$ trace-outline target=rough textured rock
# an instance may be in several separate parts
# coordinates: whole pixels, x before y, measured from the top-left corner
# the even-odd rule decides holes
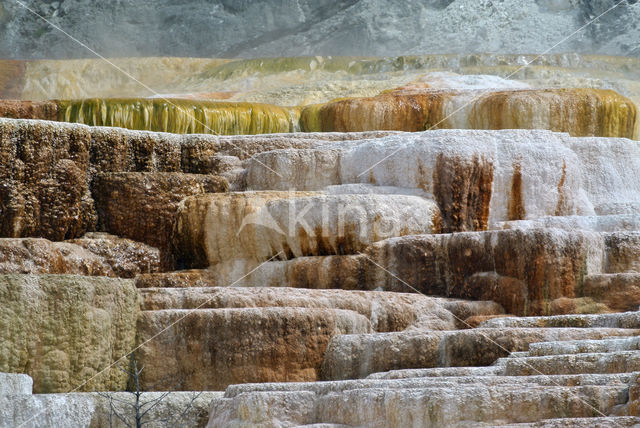
[[[530,375],[591,373],[625,373],[638,371],[640,364],[640,353],[633,351],[622,351],[620,352],[596,353],[588,353],[572,355],[557,355],[551,356],[511,358],[507,359],[505,366],[505,375],[511,375],[526,376]]]
[[[599,232],[611,232],[636,231],[640,229],[640,217],[636,214],[616,214],[614,215],[584,216],[565,216],[543,217],[535,219],[500,222],[494,226],[498,229],[521,229],[544,228],[555,228],[567,230],[585,230]]]
[[[104,234],[90,233],[79,239],[62,242],[52,242],[44,239],[30,238],[6,238],[0,239],[0,273],[41,274],[75,274],[80,275],[122,277],[131,278],[140,273],[151,273],[160,271],[160,255],[157,249],[137,242]]]
[[[586,277],[583,286],[583,294],[605,304],[611,309],[617,311],[631,311],[638,310],[640,303],[640,274],[634,273],[624,273],[620,274],[613,274],[591,275]]]
[[[433,128],[458,129],[547,129],[558,132],[567,132],[574,136],[635,137],[638,118],[637,107],[632,101],[611,91],[576,89],[518,90],[446,91],[408,87],[368,98],[352,98],[304,108],[301,119],[303,129],[307,131],[344,132],[378,130],[393,130],[415,132]]]
[[[33,380],[28,375],[20,374],[0,373],[0,397],[24,394],[32,394]]]
[[[499,342],[505,346],[504,356],[491,367],[463,367],[402,370],[370,375],[367,379],[308,383],[273,383],[230,386],[223,397],[212,400],[209,426],[245,425],[262,426],[337,425],[386,427],[399,426],[470,426],[549,427],[634,426],[636,418],[627,417],[637,413],[637,372],[632,372],[638,356],[629,350],[637,348],[636,337],[606,338],[616,330],[581,329],[524,329],[506,329],[507,333],[520,333],[503,341],[504,330],[486,329],[444,333],[451,341],[438,347],[442,353],[450,347],[463,351],[471,358],[477,358],[487,351],[493,352],[475,340],[487,334],[482,343]],[[528,347],[531,352],[519,351],[510,353],[509,348]],[[584,336],[580,340],[564,341],[575,334]],[[465,346],[470,340],[481,347],[473,349]],[[543,337],[548,337],[552,342],[532,343]],[[332,344],[336,339],[366,335],[349,335],[335,337]],[[600,333],[587,340],[588,334]]]
[[[57,103],[50,101],[38,102],[26,101],[10,100],[0,99],[0,117],[4,118],[23,119],[34,119],[56,121],[57,119]]]
[[[141,380],[143,387],[153,385],[154,389],[168,388],[180,381],[180,390],[220,390],[234,383],[280,381],[309,381],[318,379],[318,373],[325,350],[332,336],[339,334],[370,332],[371,326],[367,318],[353,311],[333,309],[291,308],[217,309],[143,311],[138,321],[138,342],[142,344],[137,356],[138,360],[145,368]],[[162,331],[162,335],[151,341],[146,341]]]
[[[138,312],[139,298],[131,280],[98,278],[64,275],[41,275],[35,276],[13,275],[1,275],[0,280],[0,294],[3,301],[0,334],[0,370],[7,372],[25,372],[33,378],[33,391],[39,393],[68,391],[77,388],[84,391],[98,389],[107,390],[125,388],[127,381],[126,375],[113,367],[96,377],[100,371],[131,350],[135,340],[135,322]]]
[[[611,273],[616,273],[633,272],[640,273],[640,232],[619,232],[615,233],[607,234],[605,238],[606,248],[606,254],[604,272]]]
[[[307,256],[354,254],[364,250],[371,243],[395,236],[440,232],[440,213],[434,202],[416,196],[394,195],[314,195],[310,193],[288,192],[244,192],[233,194],[195,196],[184,201],[180,206],[174,239],[177,243],[181,257],[187,260],[206,260],[209,265],[240,259],[263,262],[273,258],[284,259]]]
[[[364,183],[422,190],[432,194],[440,205],[450,198],[454,204],[440,207],[441,212],[469,219],[471,224],[488,225],[507,220],[533,219],[544,216],[631,214],[637,213],[639,188],[634,177],[640,170],[638,146],[634,141],[624,139],[572,138],[567,135],[542,131],[510,130],[495,131],[440,130],[421,133],[394,135],[377,139],[333,144],[307,150],[279,150],[257,154],[247,164],[246,188],[256,190],[320,190],[330,185]],[[623,167],[619,160],[621,156],[628,160]]]
[[[163,261],[165,265],[171,266],[173,262],[170,251],[171,243],[170,238],[175,220],[176,211],[181,200],[190,195],[211,192],[225,192],[228,187],[227,181],[217,176],[194,175],[171,173],[106,173],[95,176],[92,189],[99,218],[99,229],[120,236],[140,241],[159,248],[163,251]]]
[[[18,426],[33,428],[44,426],[97,427],[111,426],[115,428],[124,428],[135,423],[135,414],[130,406],[134,399],[132,393],[79,393],[22,395],[10,397],[0,397],[0,427],[7,428]],[[174,391],[164,397],[142,420],[146,426],[157,427],[169,424],[187,424],[194,427],[204,427],[208,419],[208,409],[212,399],[219,398],[220,393],[212,392],[178,392]],[[165,394],[161,392],[144,392],[141,397],[143,402],[156,399]],[[126,419],[127,425],[121,422],[111,411],[110,402],[108,397],[113,397],[115,410]],[[145,406],[145,410],[150,406]]]
[[[387,55],[399,52],[417,53],[496,52],[545,52],[573,31],[609,9],[613,4],[604,0],[583,2],[542,0],[534,2],[515,0],[500,2],[478,2],[470,0],[414,1],[399,3],[389,0],[301,1],[293,8],[288,2],[270,1],[238,3],[221,0],[213,2],[195,1],[186,12],[167,0],[156,3],[129,1],[115,5],[104,5],[98,9],[84,0],[64,0],[56,3],[27,2],[29,6],[105,56],[142,56],[165,55],[200,57],[266,57],[288,55]],[[1,39],[7,41],[0,52],[5,57],[53,57],[57,58],[86,57],[88,53],[78,49],[77,45],[43,23],[18,4],[6,3],[0,16],[2,26]],[[589,26],[581,37],[573,37],[554,49],[567,52],[593,52],[617,55],[634,55],[639,33],[635,25],[640,17],[639,5],[632,0],[624,2],[594,25]],[[213,44],[204,42],[203,33],[219,42]],[[141,22],[133,17],[145,16]]]
[[[178,271],[149,274],[141,274],[136,276],[135,281],[136,288],[166,288],[197,287],[207,287],[216,286],[215,279],[209,270],[194,269],[190,270],[182,270]]]
[[[543,317],[514,317],[498,318],[486,321],[480,325],[480,327],[493,328],[507,328],[546,327],[569,327],[592,328],[640,328],[640,312],[625,312],[616,314],[578,315],[570,315]]]
[[[60,126],[56,123],[0,119],[0,151],[2,158],[0,169],[0,179],[2,183],[0,190],[0,234],[5,237],[42,237],[53,240],[60,240],[79,237],[95,225],[96,216],[89,190],[88,176],[90,136],[86,127],[76,126]]]
[[[590,339],[601,339],[606,337],[633,334],[636,330],[621,329],[535,328],[491,329],[484,328],[459,331],[410,331],[397,333],[346,335],[335,336],[330,343],[322,363],[321,379],[328,380],[363,378],[373,373],[401,369],[447,367],[488,366],[499,358],[508,356],[510,352],[526,351],[531,343],[544,341]]]
[[[588,233],[569,233],[560,230],[534,230],[525,231],[473,232],[449,235],[420,236],[392,239],[374,244],[368,251],[369,257],[379,266],[370,266],[372,277],[368,281],[387,290],[406,291],[408,285],[426,294],[447,296],[477,300],[494,300],[503,306],[508,313],[521,314],[540,314],[545,312],[550,301],[562,297],[575,297],[587,273],[600,271],[603,252],[602,238]],[[393,272],[394,276],[390,276],[384,269]]]
[[[314,195],[313,193],[291,192],[244,192],[219,195],[207,195],[185,199],[178,207],[175,226],[173,244],[180,264],[189,267],[204,267],[224,261],[239,258],[262,261],[276,255],[280,249],[273,251],[268,240],[261,250],[259,240],[265,239],[261,235],[268,233],[270,228],[275,235],[280,227],[272,217],[261,223],[258,215],[269,201]]]
[[[158,272],[162,270],[162,261],[160,252],[158,249],[145,244],[103,233],[88,233],[81,238],[68,241],[70,243],[75,244],[86,249],[104,260],[104,263],[111,267],[113,274],[107,276],[116,276],[126,278],[132,278],[140,274],[144,274]]]
[[[599,340],[582,340],[555,342],[543,342],[531,344],[529,348],[528,356],[544,356],[570,354],[595,353],[602,352],[614,352],[630,350],[638,350],[640,346],[640,339],[637,337],[622,337],[618,338]]]
[[[325,421],[339,425],[380,427],[411,426],[415,423],[421,426],[467,426],[474,422],[530,422],[569,415],[573,417],[588,417],[593,415],[595,409],[601,413],[626,402],[626,386],[609,387],[603,386],[567,387],[515,387],[472,385],[453,389],[445,388],[427,388],[386,390],[382,389],[350,390],[339,393],[329,393],[316,397],[312,392],[256,392],[237,397],[213,400],[208,428],[247,424],[253,426],[272,426],[272,422],[282,416],[284,426],[297,426]],[[502,403],[498,408],[495,403]],[[539,406],[540,401],[546,405]]]
[[[91,137],[91,165],[94,173],[123,172],[179,172],[181,163],[181,150],[182,136],[163,133],[144,132],[102,127],[90,127]]]
[[[191,309],[255,308],[281,307],[342,309],[356,312],[368,318],[374,331],[384,332],[391,331],[400,331],[411,328],[442,330],[453,329],[453,315],[447,310],[450,305],[463,306],[465,302],[452,302],[442,299],[406,293],[370,292],[335,290],[299,290],[286,288],[254,287],[249,288],[239,287],[216,287],[198,288],[190,287],[177,289],[165,288],[148,288],[140,290],[142,297],[144,310]],[[487,302],[483,302],[495,310],[500,310]],[[469,308],[469,313],[476,308]]]

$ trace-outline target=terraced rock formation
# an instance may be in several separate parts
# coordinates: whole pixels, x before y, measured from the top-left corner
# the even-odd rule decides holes
[[[638,143],[634,60],[559,55],[542,57],[527,79],[515,82],[487,74],[416,73],[457,63],[457,72],[515,67],[518,63],[481,55],[386,59],[315,59],[317,74],[394,75],[396,80],[370,85],[358,77],[347,99],[315,101],[293,107],[259,107],[254,104],[223,104],[215,97],[192,94],[173,109],[165,100],[148,98],[47,102],[1,101],[6,116],[30,116],[37,119],[0,118],[0,373],[0,426],[108,426],[113,402],[122,404],[131,381],[116,365],[128,365],[131,351],[142,370],[138,382],[150,397],[165,397],[152,413],[161,420],[187,409],[192,426],[228,427],[349,426],[633,426],[640,423],[640,341],[640,147]],[[245,78],[279,76],[269,87],[232,96],[266,97],[286,87],[284,74],[310,76],[316,71],[298,71],[309,59],[242,61],[185,60],[182,64],[200,72],[189,85],[227,81],[230,93]],[[592,65],[591,75],[579,77],[583,89],[559,89],[533,82],[545,74],[546,83],[575,74],[562,68]],[[51,111],[85,123],[178,131],[170,133],[43,120]],[[256,135],[200,135],[193,118],[228,132],[276,132]],[[55,63],[31,62],[12,69],[33,84],[37,67],[54,67]],[[440,129],[427,129],[476,95],[481,96]],[[63,72],[82,79],[83,72],[64,63]],[[180,78],[173,79],[177,93],[186,97]],[[162,60],[140,61],[141,70]],[[309,125],[316,132],[295,132]],[[333,94],[345,94],[339,83]]]

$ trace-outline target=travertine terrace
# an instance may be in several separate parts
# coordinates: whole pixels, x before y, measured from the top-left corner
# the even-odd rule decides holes
[[[640,154],[639,133],[640,61],[633,58],[562,54],[540,56],[461,54],[386,58],[324,57],[235,60],[172,58],[119,59],[114,62],[150,84],[164,85],[162,93],[147,94],[98,61],[0,61],[0,352],[0,426],[119,426],[113,411],[125,412],[131,381],[115,364],[127,366],[132,350],[141,371],[139,386],[160,403],[149,415],[164,422],[184,411],[191,427],[486,427],[635,426],[640,423]]]

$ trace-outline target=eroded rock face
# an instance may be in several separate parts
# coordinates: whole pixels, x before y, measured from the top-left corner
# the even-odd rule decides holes
[[[173,260],[170,250],[171,245],[170,238],[179,202],[187,196],[209,192],[225,192],[228,187],[227,181],[217,176],[194,175],[171,173],[106,173],[95,176],[92,188],[100,221],[98,227],[104,231],[146,243],[162,249],[164,266],[172,266]]]
[[[379,332],[401,331],[407,329],[424,329],[443,330],[454,329],[454,312],[449,312],[450,305],[461,306],[468,302],[458,302],[408,293],[371,292],[336,290],[316,290],[263,287],[191,287],[187,288],[148,288],[140,290],[142,296],[144,311],[178,309],[268,308],[274,307],[319,308],[349,310],[359,313],[369,319],[372,329]],[[485,303],[490,308],[485,311],[501,312],[501,308]],[[478,310],[470,304],[466,311],[473,313]]]
[[[640,272],[640,232],[629,232],[625,233],[621,232],[617,233],[606,234],[605,241],[607,248],[604,272],[611,273]]]
[[[282,259],[310,256],[353,254],[362,251],[371,243],[394,236],[440,232],[440,213],[435,203],[419,197],[400,195],[327,195],[299,192],[250,192],[233,194],[196,196],[185,200],[180,206],[174,238],[180,250],[181,257],[187,260],[204,260],[211,265],[242,259],[261,263],[273,258]]]
[[[120,277],[131,278],[140,273],[150,273],[159,271],[161,266],[159,251],[155,248],[133,241],[104,234],[87,234],[83,238],[62,242],[53,242],[39,238],[0,238],[0,274],[12,273],[29,274],[73,274],[78,275]]]
[[[610,274],[592,275],[585,278],[583,291],[585,295],[605,304],[609,308],[616,311],[631,311],[638,310],[640,303],[640,274],[634,273],[623,273],[619,274]]]
[[[547,129],[558,132],[567,132],[574,136],[635,137],[638,109],[632,101],[611,91],[578,89],[516,90],[449,91],[414,88],[410,86],[369,98],[353,98],[305,108],[302,114],[303,129],[307,131],[346,132],[376,130],[393,130],[415,132],[430,129]]]
[[[424,293],[480,300],[495,300],[503,306],[507,312],[517,314],[545,314],[546,306],[551,300],[562,297],[574,297],[586,274],[592,271],[599,272],[602,255],[603,245],[601,236],[585,233],[569,233],[556,230],[532,230],[527,232],[516,231],[480,232],[462,234],[398,238],[374,244],[369,252],[371,258],[409,284]],[[407,285],[380,269],[372,272],[375,278],[371,283],[384,284],[386,290],[405,290]]]
[[[332,339],[326,352],[322,365],[321,374],[323,380],[332,380],[364,378],[373,373],[400,369],[450,367],[489,366],[499,359],[508,356],[510,352],[527,351],[531,343],[547,341],[601,339],[611,336],[626,336],[634,333],[638,330],[607,328],[593,329],[571,328],[522,328],[502,329],[481,328],[461,331],[411,331],[391,333],[339,335]]]
[[[472,421],[494,425],[502,425],[506,421],[531,423],[545,419],[565,417],[569,408],[571,416],[587,418],[592,416],[595,407],[599,413],[604,413],[615,406],[624,404],[627,386],[606,387],[602,386],[566,387],[533,385],[524,387],[514,386],[453,385],[443,387],[403,388],[362,388],[333,392],[327,392],[318,396],[310,391],[259,391],[212,401],[211,416],[207,426],[211,428],[245,424],[253,426],[269,426],[273,420],[282,420],[285,426],[301,426],[328,421],[329,426],[335,425],[383,427],[410,426],[417,422],[421,426],[465,426]],[[497,402],[502,404],[498,407],[494,406]],[[536,403],[546,403],[542,407]],[[424,409],[434,409],[427,413]],[[474,410],[470,415],[469,408]]]
[[[185,312],[178,310],[144,311],[138,320],[138,341],[144,343],[138,352],[138,359],[145,367],[142,377],[142,385],[151,385],[160,389],[172,387],[179,381],[181,390],[223,389],[234,383],[281,381],[317,381],[319,368],[329,340],[336,334],[359,333],[369,332],[371,328],[368,318],[351,311],[335,309],[277,308],[246,309],[202,309]],[[169,328],[157,340],[144,342],[165,328]]]
[[[94,227],[97,219],[88,184],[89,152],[90,136],[86,127],[78,126],[59,126],[51,122],[15,121],[0,119],[0,154],[2,158],[0,169],[0,178],[2,185],[0,192],[0,234],[5,237],[42,237],[53,240],[60,240],[78,237]]]
[[[451,224],[448,229],[491,226],[496,222],[552,216],[622,214],[624,208],[634,214],[639,190],[632,176],[640,170],[637,144],[630,140],[593,138],[574,139],[565,135],[539,131],[507,130],[497,132],[454,130],[441,130],[418,134],[396,135],[373,140],[329,145],[313,149],[272,151],[255,155],[247,164],[247,189],[319,190],[332,185],[365,183],[411,189],[420,189],[433,195],[443,215]],[[630,159],[623,169],[615,153]]]
[[[135,323],[139,308],[139,298],[131,280],[83,277],[70,275],[0,275],[0,295],[3,301],[0,334],[0,370],[7,372],[25,372],[33,378],[33,389],[35,393],[64,392],[77,389],[81,391],[122,389],[126,387],[127,376],[114,367],[99,375],[100,371],[131,350],[135,342]]]
[[[84,248],[90,252],[103,259],[105,264],[111,267],[113,273],[106,276],[115,276],[125,278],[133,278],[140,274],[150,274],[161,271],[163,267],[162,256],[160,250],[145,244],[103,233],[87,233],[82,238],[68,241],[68,242]]]
[[[261,248],[259,241],[263,239],[262,234],[267,234],[271,228],[276,235],[280,227],[274,218],[260,219],[260,213],[264,211],[266,204],[273,200],[310,196],[314,193],[294,192],[251,192],[247,193],[233,193],[221,195],[205,195],[185,200],[179,205],[174,233],[175,252],[179,255],[179,262],[189,267],[205,267],[225,261],[239,258],[253,260],[268,259],[278,253],[270,248],[268,238]]]
[[[4,118],[23,119],[33,119],[53,121],[57,120],[57,103],[52,101],[37,102],[16,100],[12,100],[0,99],[0,117]],[[2,89],[0,87],[0,94],[2,93]]]
[[[133,131],[103,127],[90,127],[91,137],[91,164],[95,173],[121,172],[181,172],[181,148],[182,136],[171,134]]]

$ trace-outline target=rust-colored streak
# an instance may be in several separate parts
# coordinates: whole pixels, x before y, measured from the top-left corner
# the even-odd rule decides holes
[[[422,131],[435,125],[440,123],[443,116],[443,102],[452,95],[446,92],[436,92],[409,94],[391,92],[381,94],[375,97],[355,98],[339,100],[322,105],[316,105],[307,107],[302,111],[301,122],[304,131],[341,132],[355,132],[375,130],[393,130],[415,132]]]
[[[547,129],[558,132],[566,132],[574,136],[593,136],[634,138],[638,114],[636,105],[629,99],[611,90],[588,89],[572,88],[573,89],[512,90],[491,92],[484,95],[474,103],[468,122],[469,129]]]
[[[440,154],[437,159],[433,174],[433,192],[440,209],[442,219],[441,232],[447,233],[463,231],[487,230],[493,182],[493,164],[484,158],[476,155],[470,160],[464,160],[458,157],[450,157]]]
[[[523,183],[522,172],[520,163],[515,163],[514,167],[507,209],[508,211],[507,215],[509,220],[521,220],[525,219],[526,214],[525,210],[522,187]]]
[[[25,82],[26,62],[17,60],[0,60],[0,99],[21,99]]]
[[[567,132],[574,136],[598,136],[634,138],[638,113],[635,104],[629,99],[610,90],[588,89],[550,89],[498,90],[485,93],[476,100],[478,93],[473,91],[437,90],[422,88],[401,88],[391,91],[386,91],[374,97],[352,98],[335,100],[326,104],[307,106],[301,112],[301,126],[304,131],[347,132],[382,130],[394,130],[414,132],[427,129],[460,127],[472,129],[547,129],[559,132]],[[449,100],[461,96],[475,98],[469,113],[459,111],[456,115],[469,114],[454,122],[445,118],[446,105]]]
[[[558,200],[557,207],[555,213],[556,216],[566,215],[569,214],[568,199],[565,188],[566,176],[566,161],[563,161],[562,175],[557,187],[558,193]]]

